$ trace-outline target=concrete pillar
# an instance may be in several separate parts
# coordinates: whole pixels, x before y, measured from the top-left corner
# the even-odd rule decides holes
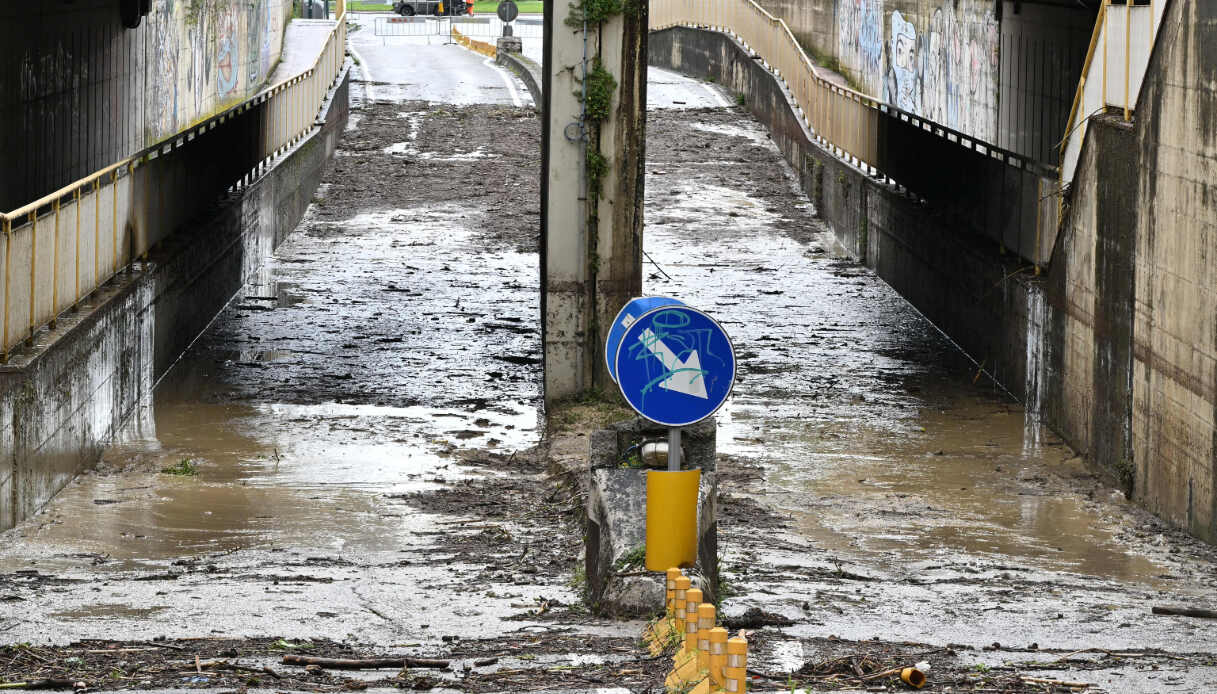
[[[565,23],[573,10],[567,2],[547,3],[545,18],[541,269],[545,395],[546,403],[610,384],[603,360],[603,334],[621,306],[641,291],[642,210],[643,206],[647,16],[645,2],[627,0],[624,12],[584,32]],[[606,121],[583,124],[581,91],[585,59],[589,72],[596,55],[618,83]],[[599,150],[608,166],[598,199],[585,197],[585,146]]]

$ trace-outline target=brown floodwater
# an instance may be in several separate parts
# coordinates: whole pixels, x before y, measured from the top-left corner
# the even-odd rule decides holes
[[[708,169],[701,150],[651,148],[653,176],[648,179],[647,251],[658,265],[647,268],[646,293],[672,295],[713,314],[730,332],[741,364],[734,397],[719,413],[719,452],[762,464],[766,504],[792,517],[799,532],[824,549],[873,565],[896,556],[918,560],[983,561],[1149,582],[1166,569],[1122,545],[1111,514],[1066,483],[1091,476],[1069,451],[967,357],[871,271],[834,252],[832,237],[815,223],[805,196],[780,196],[798,185],[789,172],[762,182],[743,183],[730,156]],[[774,145],[756,124],[703,116],[689,127],[775,155]],[[698,194],[685,194],[693,180]]]

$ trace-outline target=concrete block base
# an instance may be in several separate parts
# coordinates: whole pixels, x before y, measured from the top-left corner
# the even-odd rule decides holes
[[[638,436],[652,437],[665,430],[642,420],[632,420],[595,433],[591,441],[591,470],[587,509],[586,568],[589,600],[595,612],[618,617],[648,617],[663,611],[665,592],[662,573],[641,574],[640,553],[645,550],[646,527],[647,469],[620,468],[615,463]],[[713,601],[718,572],[717,555],[717,482],[714,468],[715,424],[711,421],[688,429],[684,448],[689,468],[702,469],[698,503],[698,553],[696,565],[688,572],[708,600]]]
[[[497,39],[496,45],[497,51],[501,53],[505,52],[510,53],[522,53],[522,38],[513,36],[504,36]]]

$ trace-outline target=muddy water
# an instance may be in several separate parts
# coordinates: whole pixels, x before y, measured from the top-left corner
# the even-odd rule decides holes
[[[750,155],[777,163],[778,155],[767,134],[753,123],[702,112],[685,123],[666,123],[684,135],[669,137],[669,145],[649,148],[647,250],[663,270],[649,266],[646,292],[671,294],[712,311],[732,334],[740,360],[740,377],[733,400],[719,415],[721,452],[761,464],[766,480],[757,493],[819,547],[869,563],[890,555],[930,561],[987,561],[1151,582],[1167,569],[1123,546],[1116,525],[1101,505],[1055,481],[1090,476],[1064,445],[1027,422],[1022,408],[871,272],[834,253],[830,235],[821,231],[788,168],[782,166],[761,182],[740,162]],[[705,159],[707,137],[717,138]]]

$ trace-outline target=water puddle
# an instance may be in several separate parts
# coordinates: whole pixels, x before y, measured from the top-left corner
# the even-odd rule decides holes
[[[690,125],[696,130],[712,133],[729,137],[736,137],[748,140],[759,146],[769,150],[776,150],[776,146],[767,133],[758,129],[737,125],[731,125],[716,123],[695,122]]]
[[[425,161],[446,162],[460,162],[491,158],[496,155],[485,152],[483,148],[467,152],[458,152],[454,154],[441,154],[434,152],[419,152],[412,141],[394,143],[382,149],[385,154],[408,156]]]
[[[164,611],[169,608],[158,606],[142,608],[119,604],[95,604],[85,606],[75,609],[52,613],[52,616],[71,619],[101,619],[124,618],[145,618]]]

